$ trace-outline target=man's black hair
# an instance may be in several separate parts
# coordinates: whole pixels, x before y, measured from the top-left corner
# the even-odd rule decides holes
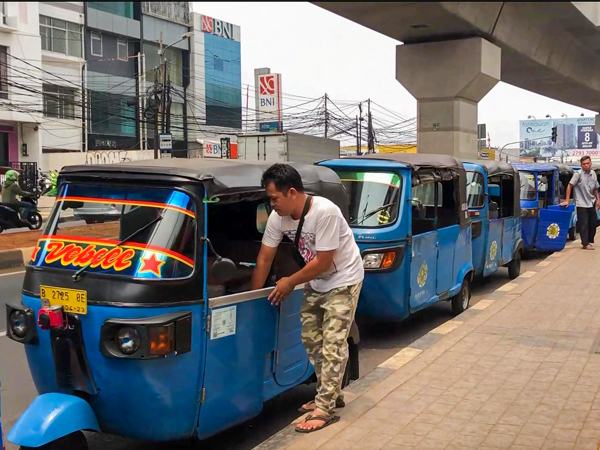
[[[287,195],[287,193],[291,187],[302,194],[305,191],[301,177],[297,170],[290,165],[277,163],[268,168],[262,175],[261,184],[264,189],[269,183],[273,183],[278,191],[282,192]]]
[[[584,161],[589,160],[591,161],[591,157],[588,155],[584,155],[586,156],[581,157],[580,161],[581,165]]]

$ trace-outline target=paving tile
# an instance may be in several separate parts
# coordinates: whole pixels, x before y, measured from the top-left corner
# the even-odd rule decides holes
[[[429,414],[434,414],[441,415],[443,416],[448,414],[454,409],[454,405],[436,402],[428,406],[424,411],[424,413]]]
[[[435,428],[435,424],[423,423],[418,423],[412,422],[406,426],[402,432],[404,434],[415,435],[424,437]]]
[[[382,421],[385,422],[393,423],[404,426],[409,424],[417,415],[412,413],[395,412]]]
[[[517,436],[513,444],[516,445],[520,445],[528,447],[532,450],[540,449],[544,443],[545,439],[544,437],[524,435],[520,434],[522,435]]]
[[[422,414],[418,415],[413,421],[413,423],[421,423],[436,424],[440,422],[441,422],[444,417],[443,415],[439,415],[422,413]]]
[[[556,441],[547,440],[541,448],[541,450],[572,450],[574,447],[574,442]]]
[[[478,423],[468,423],[460,432],[461,435],[485,436],[490,432],[494,425]]]
[[[458,435],[458,430],[442,430],[434,428],[426,437],[426,438],[439,441],[443,441],[447,444]]]
[[[365,413],[362,417],[369,419],[381,420],[393,415],[394,411],[393,409],[386,408],[379,406],[375,406]]]
[[[395,444],[390,442],[383,447],[382,450],[411,450],[415,448],[412,446],[408,446]],[[361,449],[364,450],[364,449],[365,448]]]
[[[423,436],[412,435],[404,434],[400,433],[393,438],[392,439],[389,444],[400,445],[408,446],[413,447],[419,443],[423,438]]]
[[[598,439],[581,439],[581,438],[576,441],[574,448],[578,450],[598,450],[599,443]]]
[[[343,440],[337,439],[333,439],[318,447],[319,450],[352,450],[356,448],[357,442],[353,441]]]
[[[392,441],[393,436],[386,435],[379,432],[370,432],[367,436],[363,437],[359,442],[366,448],[367,447],[374,450],[379,450],[391,441]]]
[[[484,436],[460,435],[454,439],[451,443],[462,447],[473,448],[478,448],[483,441],[484,440]]]
[[[479,412],[472,418],[472,422],[486,424],[495,425],[500,419],[503,415],[503,412],[491,413],[487,413],[483,414]]]
[[[530,423],[526,423],[521,430],[521,434],[524,435],[540,437],[545,438],[550,432],[552,428],[551,426],[547,425],[536,424]]]
[[[600,429],[594,430],[588,429],[584,429],[580,431],[580,433],[577,439],[594,440],[600,440]]]
[[[523,426],[520,425],[496,424],[491,430],[491,432],[495,433],[500,434],[515,435],[514,436],[518,435]]]
[[[431,450],[444,449],[444,447],[449,443],[445,441],[440,441],[427,438],[425,438],[419,442],[415,447],[414,445],[414,450]]]
[[[483,442],[481,446],[487,446],[493,448],[497,450],[508,449],[515,439],[514,435],[499,434],[495,433],[490,433]]]

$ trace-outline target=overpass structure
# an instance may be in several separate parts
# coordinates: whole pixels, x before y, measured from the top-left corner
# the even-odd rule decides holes
[[[600,110],[600,2],[311,2],[320,7],[401,42],[396,51],[396,78],[417,100],[418,152],[448,154],[465,158],[475,157],[477,150],[477,104],[500,80],[513,85],[548,97],[595,111]]]

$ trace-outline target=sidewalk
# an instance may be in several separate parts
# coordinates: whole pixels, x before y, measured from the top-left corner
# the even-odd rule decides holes
[[[600,330],[600,251],[582,251],[577,243],[539,263],[534,271],[526,272],[453,320],[442,325],[398,353],[369,374],[346,389],[347,407],[338,411],[342,421],[323,430],[305,435],[294,432],[294,423],[256,448],[262,450],[343,450],[347,449],[424,450],[508,449],[513,450],[598,450],[600,438],[600,364],[599,334]]]

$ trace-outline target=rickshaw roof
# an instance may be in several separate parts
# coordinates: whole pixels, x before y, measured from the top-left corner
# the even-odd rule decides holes
[[[115,177],[123,178],[129,175],[139,175],[146,176],[150,179],[155,176],[163,176],[200,182],[204,185],[208,198],[233,194],[258,193],[264,194],[264,190],[261,185],[261,179],[265,170],[271,166],[273,162],[199,158],[164,158],[166,159],[147,160],[104,165],[81,165],[67,166],[62,169],[60,175],[69,177],[73,176],[82,177]],[[300,163],[289,162],[301,175],[305,189],[311,193],[324,196],[331,199],[344,196],[344,187],[336,173],[332,170],[326,167]]]
[[[472,161],[465,161],[465,163],[468,163],[481,166],[486,170],[488,176],[499,175],[506,175],[517,176],[518,170],[514,166],[508,163],[499,161],[491,160],[474,160]]]
[[[355,156],[343,158],[347,160],[356,160],[365,159],[389,161],[395,162],[409,166],[414,170],[418,170],[424,168],[438,168],[462,170],[464,168],[461,160],[448,155],[427,154],[419,153],[391,153],[389,154],[369,154],[361,156]]]
[[[514,163],[513,166],[519,171],[529,171],[533,172],[552,171],[559,169],[555,166],[550,164],[540,163]]]
[[[558,168],[559,172],[561,175],[566,174],[574,174],[575,170],[576,170],[573,166],[569,164],[559,163],[553,163],[552,165],[556,166]]]

